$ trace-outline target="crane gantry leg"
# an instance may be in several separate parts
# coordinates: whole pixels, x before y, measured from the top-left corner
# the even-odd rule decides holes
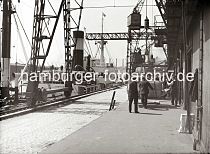
[[[28,101],[31,106],[35,105],[36,102],[38,98],[37,93],[38,95],[38,88],[39,80],[38,74],[42,72],[43,70],[46,59],[49,53],[52,42],[58,22],[62,9],[64,1],[64,0],[61,1],[58,13],[54,12],[54,9],[49,1],[48,2],[54,13],[53,15],[45,14],[46,0],[35,0],[34,16],[33,27],[32,43],[31,56],[29,72],[29,77],[27,89],[27,95]],[[50,21],[54,20],[53,24],[52,29],[50,29],[47,23],[50,19]],[[35,77],[37,78],[32,81],[30,77],[31,77],[32,73],[34,73],[38,76]],[[44,40],[47,45],[45,47],[44,44]]]
[[[80,7],[72,8],[71,9],[70,0],[61,0],[58,10],[58,12],[55,12],[55,10],[52,5],[50,1],[42,0],[35,0],[33,31],[32,42],[31,57],[29,73],[34,73],[38,74],[42,72],[43,70],[46,59],[50,51],[51,46],[58,23],[60,15],[63,9],[64,20],[64,24],[65,54],[66,70],[68,74],[72,71],[71,67],[72,67],[71,63],[72,59],[71,52],[71,48],[75,46],[75,43],[73,42],[72,31],[74,29],[78,30],[79,28],[81,17],[83,2],[83,0],[82,0],[80,5],[76,0],[75,1],[75,3]],[[36,103],[38,96],[37,97],[38,91],[39,77],[36,77],[38,78],[34,81],[29,80],[27,90],[28,97],[26,97],[30,99],[28,101],[32,106]],[[79,18],[78,22],[75,20],[71,14],[71,12],[77,10],[79,10]],[[48,4],[54,14],[52,15],[47,14],[45,9],[47,4]],[[71,87],[71,84],[67,83],[70,87]],[[73,25],[77,25],[74,28]],[[49,26],[49,22],[50,24],[52,26]]]

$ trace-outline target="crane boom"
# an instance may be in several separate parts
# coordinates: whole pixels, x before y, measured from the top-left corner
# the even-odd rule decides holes
[[[133,13],[140,13],[143,7],[143,5],[145,1],[146,0],[139,0],[135,7],[134,6]]]

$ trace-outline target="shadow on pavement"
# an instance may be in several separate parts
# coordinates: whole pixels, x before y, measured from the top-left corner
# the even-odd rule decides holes
[[[143,114],[150,115],[161,115],[163,114],[153,113],[144,113],[140,112],[139,114]]]
[[[99,109],[98,108],[94,108],[90,107],[91,108],[85,107],[81,108],[63,108],[51,109],[40,111],[37,112],[44,113],[49,113],[64,114],[72,114],[87,115],[102,115],[103,113],[108,111],[108,106],[107,109],[103,108]]]
[[[148,103],[147,105],[147,109],[150,110],[155,110],[164,111],[168,111],[170,109],[180,109],[180,108],[178,105],[177,107],[172,105],[166,104],[159,104],[151,103],[153,104]],[[139,108],[143,108],[143,105],[141,104],[139,104]]]

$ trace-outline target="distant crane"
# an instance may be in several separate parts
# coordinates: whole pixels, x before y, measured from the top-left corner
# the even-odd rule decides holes
[[[148,63],[149,65],[152,54],[150,58],[150,49],[151,45],[155,44],[158,40],[158,45],[162,43],[163,46],[164,41],[163,41],[165,37],[161,33],[160,35],[156,33],[156,27],[152,26],[149,25],[149,20],[147,16],[147,0],[146,1],[146,17],[144,21],[144,26],[141,26],[141,15],[140,13],[144,4],[145,0],[139,0],[137,4],[134,8],[132,13],[128,18],[128,34],[131,36],[132,33],[144,33],[145,37],[145,61],[139,61],[138,64],[136,64],[137,60],[135,60],[135,56],[137,56],[136,59],[140,55],[135,53],[142,47],[138,46],[140,45],[140,41],[141,39],[134,40],[132,39],[128,40],[127,55],[127,69],[126,67],[127,72],[131,73],[134,72],[137,66],[142,65]],[[164,14],[165,12],[165,7],[163,1],[164,0],[156,0],[157,5],[164,22],[166,26],[166,19]],[[156,40],[149,44],[148,43],[148,39],[149,41],[152,36],[152,40]],[[164,51],[167,57],[167,54],[165,48],[163,48]],[[163,28],[159,26],[158,28]],[[153,60],[150,62],[153,63]],[[159,31],[161,30],[159,29],[158,29]],[[163,30],[165,29],[160,29]],[[160,40],[161,38],[161,42]]]
[[[141,35],[140,37],[139,35],[139,39],[135,40],[131,39],[132,33],[142,33],[140,29],[142,28],[141,25],[141,14],[140,14],[144,4],[145,0],[139,0],[134,8],[132,13],[129,15],[127,20],[128,20],[127,24],[128,28],[128,34],[130,38],[128,41],[127,48],[127,54],[126,63],[127,63],[126,67],[126,71],[130,73],[131,73],[135,70],[134,61],[132,56],[136,55],[135,52],[139,52],[137,51],[139,48],[141,38],[140,40]],[[144,33],[146,37],[145,36],[147,42],[148,36],[148,34],[146,33]]]
[[[151,44],[148,44],[148,40],[154,40],[152,44],[156,43],[157,37],[156,32],[154,29],[157,27],[161,29],[159,30],[164,30],[161,28],[165,28],[163,26],[150,26],[149,24],[149,20],[146,15],[146,17],[144,25],[141,24],[141,12],[145,2],[145,0],[139,0],[133,9],[132,13],[128,16],[128,20],[127,24],[128,28],[128,32],[124,33],[125,32],[115,33],[86,33],[86,39],[89,40],[101,40],[102,37],[104,41],[105,40],[127,40],[127,48],[126,67],[126,71],[130,73],[134,71],[135,71],[135,69],[136,65],[132,65],[134,64],[133,57],[131,56],[135,55],[134,53],[138,52],[141,47],[140,46],[140,41],[145,40],[146,42],[146,50],[147,60],[149,57],[149,49],[151,45]],[[166,42],[164,36],[161,42],[162,44]],[[164,50],[165,54],[167,55],[166,51]],[[142,63],[144,61],[142,61],[138,63]],[[161,37],[162,39],[162,35],[161,33]]]

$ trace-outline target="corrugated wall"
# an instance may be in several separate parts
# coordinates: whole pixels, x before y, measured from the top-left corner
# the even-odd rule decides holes
[[[203,98],[202,96],[203,102],[203,108],[202,127],[201,145],[202,150],[205,150],[202,152],[210,152],[210,6],[209,8],[205,8],[204,13],[204,42],[203,61]],[[192,50],[192,65],[191,63],[192,68],[192,72],[194,72],[196,68],[199,68],[199,60],[200,40],[200,22],[199,11],[196,16],[194,16],[191,24],[191,28],[193,34],[191,35],[193,39]],[[195,102],[191,102],[191,112],[195,114],[196,116],[196,104]],[[190,39],[192,38],[187,38]]]
[[[200,28],[199,15],[198,13],[195,17],[194,15],[192,22],[194,24],[191,24],[192,28],[191,30],[190,28],[190,32],[194,33],[190,36],[192,36],[192,64],[191,63],[192,71],[194,74],[195,70],[199,68],[199,59],[200,43],[200,39],[199,41],[200,35]],[[193,114],[197,115],[197,106],[196,102],[192,102],[192,100],[190,105],[191,111],[191,113],[195,113]],[[195,128],[197,124],[196,125],[196,120],[195,123]]]
[[[205,148],[209,153],[210,151],[210,7],[206,8],[205,7],[204,14],[204,48],[203,71],[203,113],[202,130],[202,141]]]

